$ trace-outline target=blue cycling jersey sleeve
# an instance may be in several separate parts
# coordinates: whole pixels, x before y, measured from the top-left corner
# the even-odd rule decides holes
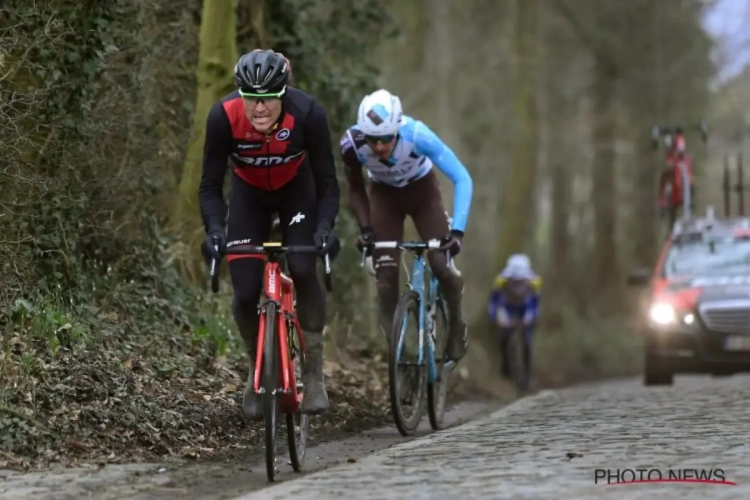
[[[527,307],[532,308],[535,312],[539,310],[540,303],[539,296],[538,294],[533,294],[529,299],[527,305]]]
[[[493,290],[490,295],[487,305],[487,311],[490,318],[492,319],[496,316],[498,307],[500,306],[500,294],[498,290]]]
[[[452,229],[464,232],[470,211],[473,191],[473,182],[470,174],[451,149],[423,122],[415,120],[414,143],[417,154],[426,156],[454,183],[454,197],[453,206]]]
[[[490,294],[488,301],[487,308],[490,318],[494,318],[497,313],[498,309],[507,305],[506,296],[499,290],[493,290]]]

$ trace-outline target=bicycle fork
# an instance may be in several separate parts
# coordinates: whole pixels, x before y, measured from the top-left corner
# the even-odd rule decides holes
[[[265,344],[268,340],[265,336],[268,317],[266,312],[268,304],[272,303],[276,304],[277,310],[277,314],[273,319],[277,324],[276,331],[276,337],[272,341],[279,344],[280,359],[275,359],[274,362],[281,365],[276,367],[281,376],[280,381],[282,386],[273,388],[271,395],[286,395],[293,392],[289,378],[289,363],[293,362],[293,358],[290,360],[286,353],[288,353],[290,345],[294,348],[295,346],[291,344],[290,331],[285,314],[281,309],[279,302],[273,299],[268,299],[258,306],[259,313],[258,346],[256,356],[256,370],[254,380],[255,390],[256,394],[263,395],[266,391],[261,382],[263,370]],[[295,381],[298,386],[300,381]]]

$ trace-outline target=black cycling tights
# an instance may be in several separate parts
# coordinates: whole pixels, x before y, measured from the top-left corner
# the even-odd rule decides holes
[[[302,165],[299,172],[292,181],[278,190],[268,191],[251,186],[232,174],[227,231],[228,244],[240,241],[245,244],[259,245],[269,239],[273,215],[278,212],[284,245],[313,245],[313,236],[317,226],[316,201],[312,174],[306,165]],[[258,328],[258,305],[263,283],[264,260],[252,257],[233,257],[229,256],[229,268],[234,290],[233,315],[248,350],[253,350]],[[297,309],[300,325],[305,331],[322,332],[325,321],[325,297],[316,273],[317,258],[315,254],[300,254],[286,255],[290,274],[294,281],[297,299]]]

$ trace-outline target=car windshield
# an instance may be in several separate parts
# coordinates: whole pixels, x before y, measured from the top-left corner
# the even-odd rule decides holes
[[[722,275],[734,275],[745,274],[750,275],[750,240],[729,237],[715,240],[713,252],[707,242],[697,243],[691,243],[679,246],[674,246],[669,250],[664,267],[665,277],[700,277]]]

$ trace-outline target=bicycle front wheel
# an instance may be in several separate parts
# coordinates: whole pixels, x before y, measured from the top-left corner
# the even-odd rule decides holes
[[[306,455],[306,451],[309,422],[308,414],[302,413],[300,408],[296,413],[286,413],[286,424],[288,445],[290,454],[290,461],[294,471],[299,472],[303,471]],[[299,333],[290,321],[288,328],[291,333],[289,348],[295,355],[292,361],[295,370],[296,388],[297,394],[303,394],[304,388],[301,381],[301,377],[305,364],[305,357],[300,344]]]
[[[450,370],[445,369],[447,340],[448,334],[447,330],[448,326],[447,315],[445,310],[441,301],[437,301],[434,305],[435,309],[434,327],[435,331],[434,344],[434,356],[437,369],[438,379],[434,382],[428,383],[427,392],[427,401],[428,413],[430,424],[433,430],[437,430],[441,428],[444,416]]]
[[[394,316],[391,332],[389,351],[389,391],[392,414],[399,432],[404,436],[412,435],[417,428],[422,415],[426,393],[426,365],[423,361],[419,364],[419,357],[422,352],[419,336],[419,317],[420,305],[418,296],[415,292],[409,291],[400,297]]]
[[[263,409],[265,425],[265,443],[267,476],[270,483],[275,480],[277,420],[277,409],[275,391],[278,385],[278,369],[279,349],[276,337],[277,331],[277,307],[275,303],[269,301],[266,306],[265,315],[266,326],[265,331],[262,382],[263,392]]]

